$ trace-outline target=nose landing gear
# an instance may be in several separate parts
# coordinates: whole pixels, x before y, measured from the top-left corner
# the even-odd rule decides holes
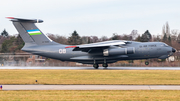
[[[145,61],[145,65],[149,65],[149,61]]]

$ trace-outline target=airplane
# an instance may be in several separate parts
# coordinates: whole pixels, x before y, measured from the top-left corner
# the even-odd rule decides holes
[[[162,42],[138,42],[134,41],[118,40],[107,41],[88,44],[76,45],[66,45],[57,43],[53,41],[44,34],[35,24],[36,23],[42,23],[43,21],[44,20],[36,19],[25,19],[21,18],[7,17],[11,21],[19,33],[25,43],[24,47],[20,50],[27,52],[38,55],[46,57],[63,61],[68,61],[81,63],[86,64],[92,64],[95,69],[98,69],[100,63],[103,67],[107,68],[108,64],[116,62],[122,60],[130,60],[147,59],[156,58],[161,59],[165,59],[172,55],[177,51],[173,48]],[[145,61],[145,65],[149,65],[149,61]]]

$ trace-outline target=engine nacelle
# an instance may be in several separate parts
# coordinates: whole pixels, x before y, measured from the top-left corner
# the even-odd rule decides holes
[[[133,47],[130,47],[126,48],[120,48],[108,49],[104,49],[103,51],[103,55],[106,56],[119,55],[133,54],[135,53],[135,48]]]

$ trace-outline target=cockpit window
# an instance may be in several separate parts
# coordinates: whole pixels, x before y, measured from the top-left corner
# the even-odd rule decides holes
[[[165,44],[163,44],[167,47],[169,45]]]
[[[160,45],[162,46],[169,47],[167,46],[169,45],[165,44]]]
[[[131,44],[133,42],[129,41],[124,42],[127,44]]]

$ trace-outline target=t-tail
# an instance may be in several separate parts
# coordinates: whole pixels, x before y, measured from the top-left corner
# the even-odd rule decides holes
[[[43,21],[44,20],[36,19],[27,19],[17,18],[11,17],[7,17],[8,19],[12,19],[10,20],[14,23],[13,24],[19,33],[21,37],[25,43],[25,45],[50,45],[57,44],[57,43],[53,41],[44,34],[43,33],[35,24],[36,23],[42,23]]]

